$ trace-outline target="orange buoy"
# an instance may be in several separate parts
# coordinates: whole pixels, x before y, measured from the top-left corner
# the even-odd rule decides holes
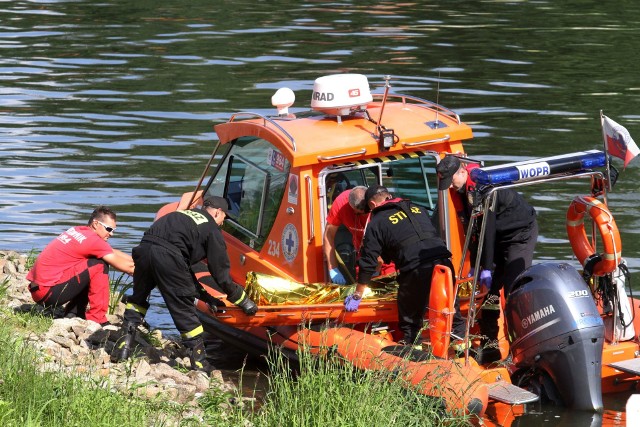
[[[450,334],[454,312],[454,302],[453,281],[449,267],[437,264],[433,270],[429,300],[429,332],[433,356],[446,359],[450,340]]]
[[[586,196],[578,196],[572,201],[567,212],[567,232],[574,254],[583,266],[588,258],[596,253],[587,236],[584,225],[584,217],[587,212],[596,225],[602,238],[604,253],[600,254],[602,258],[593,268],[593,275],[600,276],[613,272],[621,262],[621,242],[620,235],[613,216],[605,204],[594,197]]]

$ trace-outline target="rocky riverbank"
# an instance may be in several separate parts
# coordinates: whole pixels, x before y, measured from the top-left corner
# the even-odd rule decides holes
[[[187,370],[190,364],[185,349],[177,342],[164,338],[158,330],[138,335],[138,344],[141,356],[116,364],[110,362],[110,353],[118,336],[124,308],[120,303],[120,314],[107,316],[112,325],[102,327],[94,322],[78,318],[54,319],[49,330],[43,333],[21,332],[27,342],[39,351],[39,368],[43,371],[53,371],[73,373],[86,373],[88,378],[99,378],[99,384],[106,384],[114,390],[144,398],[160,398],[187,405],[190,413],[185,415],[198,417],[202,412],[197,405],[197,398],[212,388],[220,392],[236,396],[234,384],[224,379],[220,371],[214,371],[210,377],[201,372]],[[0,251],[0,284],[6,289],[1,302],[0,318],[27,312],[42,313],[42,308],[34,303],[27,288],[27,256],[11,251]]]

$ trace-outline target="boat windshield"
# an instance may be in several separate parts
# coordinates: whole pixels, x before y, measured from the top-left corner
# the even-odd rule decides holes
[[[386,187],[395,197],[408,198],[414,203],[423,207],[432,218],[436,210],[438,198],[436,166],[437,162],[435,155],[423,152],[386,156],[362,162],[331,166],[320,173],[321,194],[322,217],[322,223],[326,224],[328,213],[331,205],[338,195],[344,191],[360,185],[369,186],[380,183]],[[355,266],[357,249],[353,245],[353,237],[347,227],[341,226],[335,234],[335,246],[345,267],[355,276]],[[434,225],[438,228],[437,219],[432,219]]]
[[[357,186],[369,186],[378,183],[380,174],[379,165],[364,167],[353,169],[341,169],[327,173],[324,179],[325,191],[327,203],[327,213],[333,202],[341,193],[348,189],[351,189]]]
[[[282,153],[264,139],[252,137],[242,137],[227,145],[232,146],[222,158],[211,179],[205,193],[226,197],[230,204],[230,213],[223,226],[224,230],[259,252],[262,247],[276,217],[285,189],[290,166],[289,162]]]
[[[326,196],[325,212],[329,210],[333,201],[343,191],[360,185],[369,186],[380,183],[389,189],[394,196],[411,199],[411,201],[426,208],[431,216],[437,205],[438,192],[437,187],[437,175],[435,169],[437,162],[435,156],[421,152],[410,156],[391,156],[375,159],[372,166],[369,161],[364,165],[351,164],[329,168],[320,174],[320,181],[324,180],[324,191],[320,192]]]
[[[430,154],[418,157],[402,158],[403,159],[387,162],[382,164],[383,173],[382,176],[382,184],[396,197],[408,198],[414,203],[422,206],[426,208],[430,215],[432,215],[437,205],[437,201],[438,193],[437,189],[436,158]]]

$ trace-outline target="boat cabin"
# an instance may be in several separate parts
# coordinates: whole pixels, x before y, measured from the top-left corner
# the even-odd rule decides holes
[[[244,283],[247,272],[259,272],[303,283],[330,282],[321,250],[328,209],[341,192],[359,185],[369,186],[378,183],[386,186],[394,195],[408,198],[432,212],[442,211],[440,228],[454,255],[454,262],[459,261],[464,235],[460,222],[447,214],[452,211],[447,195],[438,193],[435,167],[444,153],[463,153],[462,141],[472,138],[472,131],[452,110],[422,99],[390,93],[388,79],[382,94],[371,94],[366,76],[348,74],[319,78],[314,86],[310,111],[293,114],[278,104],[279,115],[269,116],[248,112],[235,113],[228,122],[214,126],[219,142],[195,192],[186,194],[178,204],[165,207],[162,211],[201,204],[203,194],[227,197],[231,206],[231,213],[223,226],[234,281]]]

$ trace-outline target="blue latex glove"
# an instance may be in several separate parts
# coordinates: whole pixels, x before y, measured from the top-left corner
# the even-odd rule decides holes
[[[333,283],[341,285],[345,285],[346,284],[346,280],[342,273],[340,271],[337,267],[330,270],[329,273],[332,284]]]
[[[490,270],[483,270],[480,274],[479,280],[479,284],[483,287],[490,289],[492,282],[492,274]]]
[[[353,298],[353,294],[346,296],[344,303],[345,309],[348,312],[356,312],[362,299],[361,298],[355,299]]]

